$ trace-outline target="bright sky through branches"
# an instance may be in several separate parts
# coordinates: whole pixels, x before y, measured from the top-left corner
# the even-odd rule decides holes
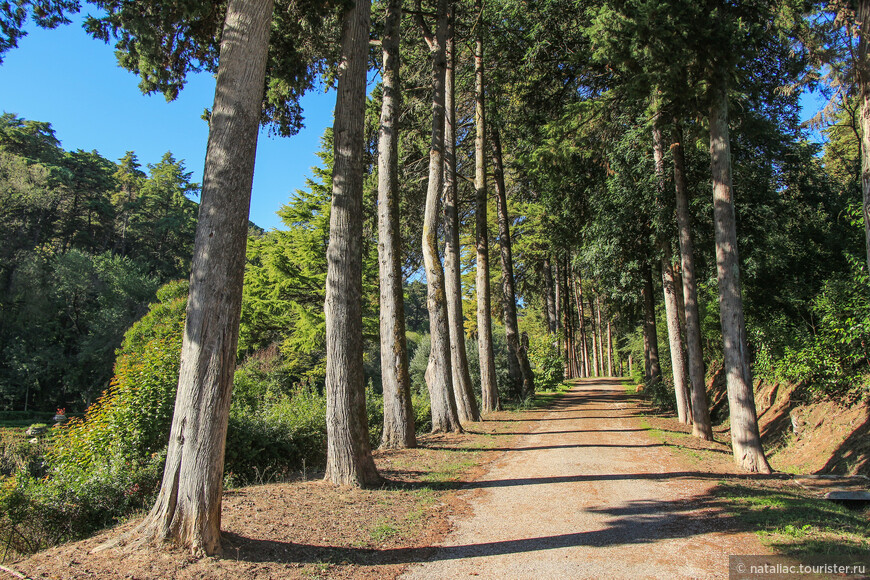
[[[30,26],[28,35],[21,39],[18,47],[6,53],[0,69],[0,110],[31,120],[50,122],[65,149],[95,150],[115,162],[129,150],[135,151],[145,171],[147,163],[157,163],[167,150],[183,161],[197,183],[201,183],[207,137],[207,125],[201,118],[204,109],[211,107],[214,95],[214,81],[211,75],[202,74],[192,77],[175,102],[167,103],[162,95],[143,96],[138,90],[138,77],[117,66],[112,46],[90,38],[82,29],[79,20],[50,32]],[[335,99],[334,92],[324,93],[322,87],[303,97],[306,128],[292,138],[269,137],[263,130],[259,139],[250,218],[256,224],[267,229],[281,227],[280,220],[275,213],[295,190],[303,187],[312,167],[320,161],[315,154],[325,127],[331,126]]]
[[[48,32],[30,25],[28,35],[21,39],[18,47],[6,53],[0,69],[0,111],[12,113],[27,119],[51,123],[65,150],[96,150],[106,158],[117,162],[128,150],[136,151],[144,170],[147,163],[157,163],[167,150],[183,161],[197,183],[201,183],[207,136],[207,125],[201,118],[203,111],[213,104],[214,79],[208,74],[193,75],[177,100],[168,104],[161,95],[144,96],[138,91],[138,77],[117,66],[112,46],[90,38],[82,29],[79,18],[72,24]],[[293,138],[270,137],[262,130],[258,146],[250,219],[263,228],[281,228],[281,222],[275,213],[294,191],[303,187],[312,167],[320,162],[316,154],[324,129],[331,124],[336,94],[318,88],[306,95],[302,101],[305,117],[305,128]],[[802,119],[811,118],[822,105],[817,96],[807,94],[800,99],[805,108]],[[369,91],[375,76],[370,74]],[[817,131],[811,138],[820,139]]]

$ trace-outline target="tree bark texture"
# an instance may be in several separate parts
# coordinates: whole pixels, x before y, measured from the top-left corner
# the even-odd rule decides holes
[[[865,247],[868,270],[870,274],[870,51],[867,46],[870,42],[870,0],[859,0],[857,8],[857,23],[859,27],[859,44],[857,72],[861,107],[860,112],[860,125],[862,130],[861,151],[861,177],[863,201],[863,212],[865,235]]]
[[[740,282],[735,214],[732,185],[728,120],[727,71],[720,69],[711,87],[710,134],[711,169],[713,184],[713,207],[720,314],[723,340],[724,369],[726,376],[729,404],[732,445],[735,461],[746,471],[767,473],[771,471],[761,444],[748,359]]]
[[[519,395],[524,398],[534,394],[534,378],[526,352],[521,347],[518,329],[515,288],[508,212],[504,176],[503,160],[499,129],[495,127],[492,136],[494,153],[493,162],[493,171],[496,189],[500,249],[504,303],[504,320],[509,353],[508,357],[511,376]]]
[[[662,377],[659,359],[655,313],[655,309],[651,268],[648,262],[644,266],[644,283],[643,292],[644,314],[644,328],[643,326],[646,368],[646,379],[650,382],[660,381]]]
[[[455,83],[455,57],[454,16],[452,6],[448,19],[448,29],[446,43],[446,57],[447,71],[445,79],[445,144],[444,209],[444,230],[445,242],[444,261],[453,385],[453,390],[456,403],[458,416],[461,422],[476,421],[480,420],[477,402],[472,389],[465,344],[464,323],[462,305],[460,249],[455,146],[456,134]]]
[[[561,259],[557,257],[554,266],[555,273],[554,284],[554,305],[556,325],[556,331],[560,330],[562,324],[561,317],[561,312],[563,311],[562,298],[562,292]]]
[[[608,372],[608,376],[614,376],[613,357],[612,329],[611,321],[608,318],[607,325],[607,350]]]
[[[136,532],[141,542],[170,540],[198,554],[216,554],[221,552],[220,531],[224,455],[238,339],[250,200],[273,4],[271,0],[254,1],[230,0],[223,28],[214,103],[210,123],[201,202],[195,241],[177,394],[162,484],[154,506]]]
[[[384,425],[381,442],[382,448],[403,448],[416,447],[414,416],[411,401],[401,264],[401,238],[399,228],[398,147],[398,133],[401,96],[399,70],[400,59],[399,54],[401,14],[401,0],[390,0],[387,6],[382,41],[383,60],[382,77],[383,92],[378,147],[378,243],[380,294],[380,335],[382,378],[384,405]]]
[[[482,0],[477,0],[478,22],[476,28],[476,35],[474,61],[475,65],[475,202],[476,275],[478,345],[481,383],[482,405],[484,412],[492,412],[500,409],[500,404],[496,379],[491,320],[491,295],[489,269],[489,249],[487,216],[488,200],[486,178],[484,80],[483,45]]]
[[[673,153],[676,203],[676,214],[679,237],[685,321],[688,369],[691,385],[691,404],[693,435],[707,441],[714,439],[706,396],[705,378],[695,271],[693,243],[688,201],[688,187],[686,178],[681,126],[679,122],[675,122],[675,142],[672,148]]]
[[[554,293],[552,269],[549,257],[545,257],[543,264],[543,276],[545,288],[545,298],[548,329],[549,333],[554,334],[557,330],[557,318]]]
[[[334,162],[329,244],[327,250],[327,270],[325,312],[326,339],[327,457],[325,480],[336,485],[364,486],[378,484],[381,479],[375,467],[371,451],[365,401],[365,385],[363,369],[362,297],[363,179],[364,126],[370,19],[370,0],[359,0],[345,16],[342,27],[342,57],[339,68],[334,127]]]
[[[670,242],[660,235],[658,242],[659,249],[662,255],[662,273],[664,300],[673,380],[678,417],[679,421],[685,424],[689,421],[686,368],[684,351],[681,337],[674,269],[672,261]],[[659,122],[660,116],[656,114],[653,125],[653,147],[654,167],[656,178],[657,202],[660,206],[664,205],[664,197],[666,185],[664,159],[665,149],[663,133]]]
[[[685,354],[681,337],[675,283],[674,267],[670,254],[662,258],[662,277],[668,335],[678,417],[680,423],[690,424],[689,392],[688,394]]]
[[[437,7],[437,21],[435,37],[430,40],[430,48],[433,54],[433,100],[432,104],[433,118],[430,149],[429,175],[423,227],[422,244],[427,284],[427,303],[430,321],[431,349],[425,377],[429,393],[432,416],[432,432],[444,432],[461,431],[453,390],[450,341],[444,273],[438,251],[438,222],[440,199],[443,186],[444,160],[445,84],[446,69],[445,46],[447,23],[447,0],[439,0]]]
[[[582,278],[579,273],[574,277],[572,268],[572,280],[574,288],[575,299],[577,306],[581,346],[580,348],[581,366],[581,377],[590,377],[588,346],[587,345],[587,336],[584,313],[582,289]]]
[[[600,371],[600,375],[605,375],[604,362],[604,347],[603,343],[604,341],[602,319],[601,314],[600,297],[596,292],[595,297],[595,312],[597,315],[597,323],[596,327],[598,339],[598,356]]]

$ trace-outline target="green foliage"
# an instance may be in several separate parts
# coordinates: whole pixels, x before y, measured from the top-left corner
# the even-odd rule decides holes
[[[530,337],[528,354],[535,376],[535,384],[536,390],[547,391],[552,391],[557,389],[564,379],[564,365],[560,351],[554,341],[555,337],[545,334],[538,334]]]
[[[811,333],[781,317],[776,324],[753,329],[753,342],[758,348],[755,363],[756,372],[769,379],[801,384],[811,396],[835,398],[849,402],[862,399],[870,395],[870,359],[867,348],[870,338],[870,309],[866,297],[870,283],[861,263],[853,258],[851,272],[834,276],[827,281],[812,303],[811,312],[816,323],[815,332]]]
[[[127,332],[115,366],[115,376],[110,386],[95,404],[91,405],[83,419],[72,419],[64,426],[56,429],[55,444],[51,452],[51,463],[56,469],[64,470],[74,466],[84,469],[101,464],[108,457],[119,457],[125,460],[142,460],[164,449],[168,436],[178,379],[182,334],[184,324],[187,293],[187,282],[173,282],[158,290],[158,302],[152,306],[151,310]]]
[[[52,29],[62,24],[66,24],[70,22],[68,15],[78,13],[81,3],[77,0],[40,0],[39,2],[21,1],[0,4],[0,64],[2,64],[4,55],[7,51],[17,47],[18,40],[27,34],[25,27],[27,20],[32,20],[37,26],[47,29]]]
[[[104,41],[115,40],[115,53],[120,66],[140,76],[139,86],[143,93],[161,92],[171,102],[185,85],[187,75],[192,72],[217,72],[220,43],[226,10],[226,2],[189,2],[155,1],[131,3],[114,0],[94,0],[94,4],[100,9],[100,16],[87,16],[86,27],[91,36]],[[278,0],[273,13],[262,122],[271,124],[276,131],[285,136],[294,135],[302,127],[302,112],[298,100],[312,85],[318,73],[337,60],[337,31],[341,16],[350,3],[340,0],[306,0],[295,2]]]
[[[287,229],[249,238],[239,343],[240,353],[247,355],[277,346],[283,365],[291,383],[312,380],[319,384],[324,382],[326,359],[324,304],[327,269],[326,253],[329,239],[331,194],[332,190],[332,134],[329,128],[322,138],[319,155],[323,167],[313,167],[314,178],[307,180],[306,189],[297,191],[278,213]],[[377,344],[378,330],[377,306],[378,294],[376,246],[369,233],[364,241],[363,260],[363,323],[366,345]]]
[[[24,120],[8,113],[0,116],[0,228],[5,234],[0,240],[0,408],[49,410],[59,406],[79,411],[109,384],[114,356],[126,329],[144,313],[158,286],[172,278],[186,277],[191,257],[197,205],[187,197],[197,191],[183,165],[167,153],[160,163],[149,166],[149,175],[140,170],[135,154],[128,152],[118,165],[93,152],[63,150],[49,123]]]
[[[293,470],[321,467],[325,462],[326,444],[326,403],[325,396],[309,385],[299,385],[288,394],[267,393],[256,409],[236,406],[231,409],[225,464],[227,476],[240,483],[262,482],[264,478],[278,478]]]
[[[70,467],[46,479],[37,479],[22,471],[9,478],[0,478],[0,536],[13,553],[28,554],[62,542],[83,538],[102,528],[115,524],[137,511],[147,508],[155,498],[162,473],[164,456],[157,454],[141,462],[132,462],[115,456],[89,469]]]
[[[134,261],[107,253],[94,255],[73,249],[61,254],[42,247],[23,260],[12,277],[6,298],[10,307],[0,314],[0,352],[4,361],[0,366],[0,404],[17,407],[23,404],[38,408],[75,407],[107,384],[115,351],[126,328],[143,313],[145,304],[152,296],[158,284]]]

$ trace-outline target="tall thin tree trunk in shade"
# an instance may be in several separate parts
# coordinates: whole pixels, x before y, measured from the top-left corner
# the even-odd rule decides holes
[[[427,35],[427,41],[433,56],[433,70],[432,75],[433,97],[432,107],[433,115],[431,136],[428,183],[424,215],[422,244],[427,286],[427,304],[429,312],[431,347],[425,378],[429,392],[432,417],[432,432],[448,432],[461,430],[453,392],[449,329],[444,273],[438,250],[438,222],[440,201],[443,187],[444,159],[445,83],[446,69],[445,46],[447,26],[447,0],[439,0],[437,4],[437,22],[435,36]]]
[[[587,336],[584,312],[582,290],[582,279],[579,273],[575,275],[572,267],[572,272],[571,276],[574,289],[575,299],[577,306],[581,345],[580,349],[581,363],[581,377],[590,377],[589,356],[587,344]]]
[[[561,315],[563,309],[562,306],[562,287],[561,268],[560,264],[561,260],[558,256],[554,263],[554,303],[556,326],[556,332],[560,329],[562,324]]]
[[[512,380],[516,385],[519,394],[524,398],[534,393],[534,378],[526,352],[521,348],[517,317],[515,286],[508,211],[504,175],[504,167],[499,127],[493,127],[492,140],[494,153],[493,160],[493,172],[496,189],[498,220],[504,303],[504,317],[509,365]]]
[[[678,223],[683,295],[685,310],[685,324],[689,374],[691,385],[691,404],[693,435],[704,440],[713,440],[713,435],[706,395],[705,378],[701,337],[700,320],[695,273],[693,242],[688,202],[688,186],[686,180],[681,124],[675,120],[674,143],[672,147],[674,168],[677,225]]]
[[[613,353],[612,332],[611,323],[608,318],[607,327],[607,349],[608,371],[608,376],[614,376],[613,369]]]
[[[735,461],[744,469],[750,472],[770,473],[771,469],[763,451],[758,424],[748,357],[739,272],[739,261],[732,184],[728,119],[727,70],[720,67],[710,88],[711,93],[709,122],[710,134],[711,169],[713,184],[713,208],[720,315],[723,343],[723,363],[728,393],[732,445]]]
[[[578,367],[577,350],[577,328],[574,319],[570,293],[566,293],[566,326],[568,330],[569,343],[569,363],[571,370],[571,377],[575,378],[581,375]],[[570,287],[570,259],[565,265],[566,277],[566,288]]]
[[[328,264],[325,309],[327,354],[326,369],[327,421],[327,458],[325,479],[333,484],[363,486],[379,483],[381,479],[375,467],[371,451],[365,399],[365,379],[363,369],[362,303],[363,159],[365,136],[364,126],[370,19],[370,0],[358,0],[354,7],[346,14],[342,28],[342,58],[339,71],[334,127],[334,154],[333,187],[330,220],[330,238],[327,253]]]
[[[576,363],[576,353],[575,330],[571,306],[571,296],[569,292],[565,292],[564,317],[564,326],[566,342],[566,350],[568,365],[568,378],[574,378],[577,376]],[[565,274],[565,287],[567,290],[569,283],[569,267],[566,262],[563,270]]]
[[[688,400],[685,356],[680,331],[679,317],[670,243],[660,236],[658,243],[659,248],[662,254],[662,273],[664,301],[673,379],[675,390],[675,396],[679,422],[688,423]],[[657,203],[663,205],[666,186],[664,160],[665,148],[663,134],[660,123],[660,115],[655,115],[652,132],[653,140],[653,146],[654,168],[656,177]]]
[[[569,366],[569,358],[567,336],[567,330],[565,320],[566,305],[565,305],[566,270],[560,256],[556,263],[556,284],[557,312],[559,313],[560,343],[560,352],[563,357],[563,363],[565,375],[570,377]]]
[[[605,375],[604,364],[604,350],[603,329],[600,302],[600,297],[596,292],[595,297],[596,310],[595,310],[597,317],[597,323],[596,327],[598,336],[598,356],[600,371],[600,375]]]
[[[464,323],[462,305],[460,250],[455,145],[456,135],[455,82],[455,55],[454,16],[452,5],[449,10],[446,46],[447,72],[445,82],[445,131],[444,226],[445,247],[444,256],[445,284],[448,314],[453,384],[453,390],[460,422],[476,421],[480,420],[476,399],[472,390],[465,344]]]
[[[383,92],[378,147],[378,241],[380,296],[380,336],[384,415],[384,425],[381,442],[382,448],[401,448],[416,447],[414,416],[411,402],[401,265],[401,238],[399,230],[398,134],[401,92],[399,74],[399,46],[400,42],[401,0],[388,0],[382,39],[383,63],[381,76]]]
[[[500,404],[496,380],[491,321],[491,297],[489,271],[489,254],[487,212],[488,202],[486,179],[484,83],[482,0],[476,0],[476,7],[478,14],[475,45],[475,167],[476,275],[478,343],[483,412],[492,412],[500,409]]]
[[[561,258],[557,257],[554,264],[554,280],[555,308],[557,328],[557,346],[561,356],[563,351],[562,347],[564,336],[563,322],[561,317],[564,310],[562,303],[562,275]],[[563,358],[563,363],[564,371],[567,377],[568,362],[567,353]]]
[[[592,334],[592,376],[601,377],[601,360],[598,356],[598,332],[597,325],[595,322],[595,305],[590,297],[588,302],[589,306],[589,329]]]
[[[681,337],[677,301],[677,294],[675,288],[675,278],[671,256],[666,254],[662,260],[662,276],[666,318],[668,330],[669,345],[678,418],[680,422],[686,424],[690,424],[689,394],[687,386],[687,380],[685,354]]]
[[[858,90],[860,97],[860,115],[859,122],[861,129],[861,178],[863,202],[862,207],[863,211],[865,238],[865,248],[868,270],[870,274],[870,33],[868,29],[870,25],[870,0],[858,0],[856,20],[859,30],[859,38],[857,70]]]
[[[644,266],[644,285],[643,289],[644,323],[643,329],[646,365],[646,379],[649,381],[661,381],[662,375],[659,360],[654,298],[651,266],[647,262]]]
[[[552,269],[549,257],[546,257],[543,262],[543,276],[545,288],[545,294],[546,312],[548,328],[549,333],[554,334],[557,330],[557,318],[554,294]]]
[[[226,437],[237,351],[250,200],[273,6],[272,0],[250,1],[230,0],[224,22],[214,100],[210,123],[202,193],[190,279],[190,288],[182,347],[179,380],[162,483],[155,504],[143,522],[131,534],[137,544],[168,540],[197,554],[217,554],[221,552],[220,522]]]

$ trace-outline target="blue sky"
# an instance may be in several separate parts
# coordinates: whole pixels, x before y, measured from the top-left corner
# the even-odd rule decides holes
[[[50,122],[65,149],[96,150],[107,159],[118,160],[130,149],[136,152],[143,166],[158,162],[166,151],[171,151],[177,159],[183,159],[194,180],[201,183],[207,137],[207,125],[201,118],[204,109],[212,107],[215,80],[208,74],[193,75],[176,101],[168,103],[162,95],[143,96],[138,88],[138,77],[116,66],[113,47],[91,38],[83,31],[79,22],[48,31],[31,26],[17,48],[7,52],[0,68],[0,110],[28,119]],[[267,229],[281,227],[275,212],[295,190],[303,187],[310,170],[320,160],[315,156],[323,130],[331,125],[336,93],[319,88],[307,94],[302,101],[306,119],[305,129],[292,138],[269,137],[264,130],[259,139],[251,208],[251,221]]]

